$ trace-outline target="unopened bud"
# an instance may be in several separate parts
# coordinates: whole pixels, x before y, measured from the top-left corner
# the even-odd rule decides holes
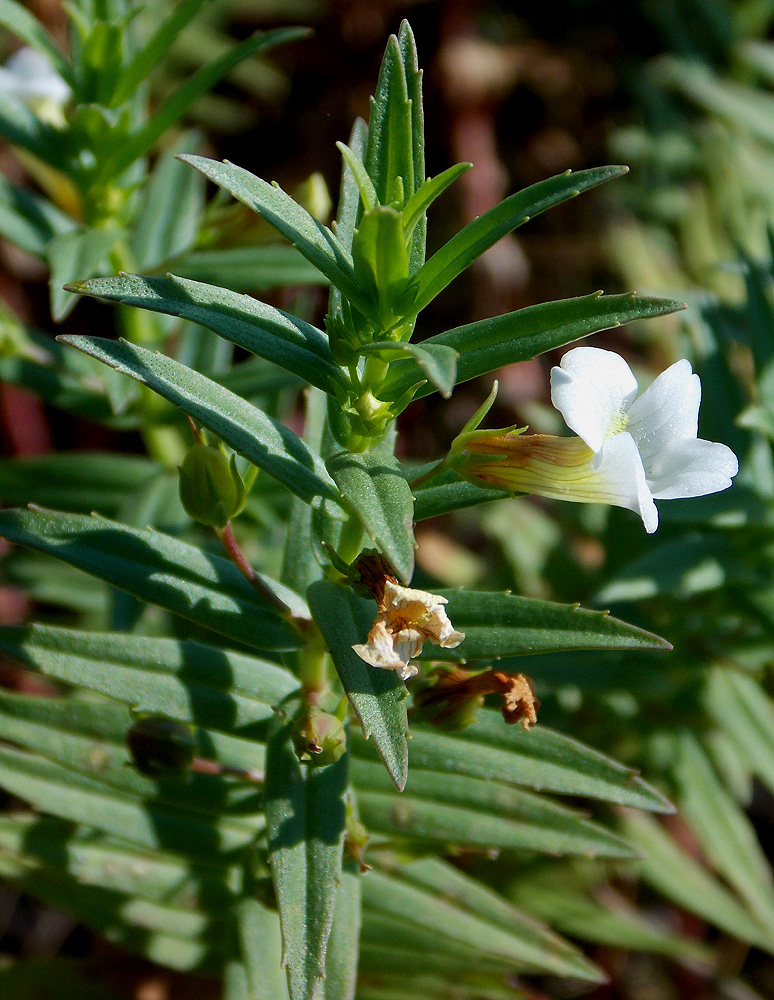
[[[346,730],[342,719],[317,707],[312,706],[301,717],[294,735],[294,745],[299,759],[313,766],[322,766],[334,763],[341,758],[346,749]]]
[[[179,493],[181,502],[186,512],[193,520],[220,530],[245,507],[247,496],[246,488],[237,468],[234,454],[229,459],[218,449],[197,441],[189,450],[179,470]]]
[[[187,771],[193,762],[196,748],[192,727],[182,722],[159,715],[147,715],[139,718],[129,730],[126,737],[129,750],[138,771],[146,776],[156,778],[167,772]]]

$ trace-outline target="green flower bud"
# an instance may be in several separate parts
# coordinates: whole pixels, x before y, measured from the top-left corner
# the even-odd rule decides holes
[[[157,778],[168,772],[188,771],[193,761],[196,748],[192,727],[182,722],[159,715],[149,714],[138,719],[127,733],[127,744],[137,770],[145,776]]]
[[[340,718],[317,707],[311,707],[300,718],[293,737],[296,752],[300,760],[308,763],[313,766],[322,766],[334,763],[341,758],[346,749],[346,732],[344,722]]]
[[[220,530],[245,507],[247,496],[246,488],[236,466],[235,455],[230,460],[218,449],[197,441],[191,448],[179,469],[179,493],[181,502],[186,512],[193,520]]]

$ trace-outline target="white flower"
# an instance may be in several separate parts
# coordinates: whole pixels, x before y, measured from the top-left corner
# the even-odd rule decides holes
[[[589,490],[597,495],[572,497],[622,506],[639,513],[649,534],[657,529],[658,515],[654,500],[694,497],[725,490],[738,470],[738,459],[726,445],[696,438],[702,385],[686,359],[677,362],[660,375],[639,397],[637,381],[626,362],[614,352],[582,346],[567,353],[551,373],[551,399],[571,429],[577,433],[593,454],[587,479]]]
[[[445,648],[457,647],[464,640],[464,634],[453,629],[444,609],[447,600],[441,596],[407,588],[387,578],[384,582],[383,597],[378,601],[379,612],[369,633],[365,644],[357,644],[352,647],[361,659],[373,666],[396,671],[403,681],[418,673],[417,667],[411,664],[409,660],[418,656],[426,639]]]
[[[7,60],[5,67],[0,67],[0,92],[10,95],[31,109],[42,119],[56,126],[64,125],[63,108],[70,96],[70,87],[54,69],[45,55],[32,48],[22,48]]]

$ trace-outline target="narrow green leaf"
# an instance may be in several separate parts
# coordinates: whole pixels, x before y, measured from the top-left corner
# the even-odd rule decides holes
[[[774,144],[774,128],[771,123],[774,110],[774,98],[765,90],[725,80],[697,60],[683,60],[675,58],[665,58],[659,61],[659,78],[663,85],[670,87],[707,111],[736,128],[742,128],[756,138],[768,144]]]
[[[147,278],[135,275],[123,275],[116,277],[75,283],[69,287],[79,294],[97,297],[184,318],[207,328],[246,350],[274,363],[327,392],[337,383],[346,388],[348,384],[341,370],[333,360],[326,335],[312,325],[246,295],[172,276],[165,278]]]
[[[391,35],[386,46],[371,107],[368,138],[365,151],[364,161],[367,172],[373,182],[381,205],[387,205],[395,199],[397,185],[400,179],[405,198],[412,196],[425,177],[415,179],[411,101],[408,92],[407,69],[403,61],[403,53],[395,35]]]
[[[48,60],[54,70],[68,83],[73,84],[73,76],[71,68],[64,54],[54,39],[32,13],[15,0],[0,0],[0,25],[16,36],[28,46],[42,53]]]
[[[160,469],[156,462],[140,456],[93,451],[27,456],[0,460],[0,501],[7,506],[31,503],[83,512],[97,511],[106,514],[114,514],[121,508],[128,493],[135,493],[145,487]]]
[[[205,64],[189,77],[155,112],[143,126],[125,140],[101,165],[103,177],[114,177],[124,172],[132,163],[151,149],[155,144],[188,109],[199,96],[206,93],[229,71],[250,56],[288,42],[308,37],[309,31],[304,28],[280,28],[271,31],[259,32],[235,46],[216,59]]]
[[[101,702],[58,698],[28,697],[0,691],[0,732],[3,738],[64,768],[71,776],[72,783],[88,791],[112,796],[117,794],[142,804],[147,801],[177,811],[185,822],[207,827],[206,836],[221,849],[227,850],[250,843],[263,826],[259,791],[251,784],[227,783],[222,776],[210,774],[162,775],[158,778],[148,778],[134,768],[127,743],[127,734],[134,721],[127,707]],[[256,756],[263,757],[263,747]]]
[[[101,517],[62,513],[32,508],[0,511],[0,535],[11,541],[52,555],[146,601],[237,641],[263,649],[299,649],[302,643],[297,630],[277,613],[247,582],[231,562],[152,529],[137,530]],[[305,608],[300,598],[276,582],[262,578],[264,584],[298,616],[305,617]]]
[[[288,1000],[287,977],[282,969],[282,942],[278,914],[264,906],[255,899],[242,898],[237,905],[236,914],[241,950],[249,988],[249,1000]]]
[[[482,710],[477,723],[454,737],[423,726],[412,726],[411,754],[414,766],[442,773],[464,774],[531,788],[535,790],[586,797],[658,812],[673,812],[674,808],[662,795],[639,778],[637,772],[588,747],[541,724],[526,732],[519,726],[506,726],[499,711]],[[366,745],[356,743],[354,750],[359,757],[366,753]]]
[[[354,234],[352,248],[355,277],[360,288],[377,304],[378,314],[382,327],[388,326],[401,317],[400,309],[395,306],[405,289],[409,272],[408,257],[405,245],[402,214],[392,206],[378,205],[361,216]]]
[[[457,381],[463,382],[510,364],[530,359],[594,333],[624,325],[638,319],[652,318],[686,308],[683,303],[665,299],[640,297],[634,294],[606,295],[598,292],[590,295],[534,305],[516,311],[455,328],[423,341],[422,346],[426,348],[441,345],[453,348],[459,353]],[[423,377],[417,364],[407,361],[392,363],[385,385],[381,391],[381,398],[397,400]],[[419,388],[416,399],[435,391],[430,384]]]
[[[360,205],[359,189],[354,175],[349,170],[342,170],[337,217],[333,225],[333,230],[339,242],[350,256]],[[368,127],[362,119],[358,118],[354,122],[350,136],[349,147],[355,156],[362,160],[368,133]],[[342,318],[342,293],[336,285],[332,283],[329,296],[329,312],[332,316]]]
[[[351,254],[332,231],[318,221],[275,183],[271,184],[243,169],[228,162],[220,162],[202,157],[185,156],[181,158],[258,213],[284,236],[364,313],[369,314],[370,304],[362,295],[355,279]]]
[[[4,357],[0,356],[0,379],[6,383],[26,388],[53,407],[117,429],[131,429],[138,425],[138,417],[132,410],[133,394],[121,396],[115,390],[115,382],[119,381],[138,394],[141,390],[123,377],[53,340],[48,336],[28,328],[22,328],[22,347],[17,353]]]
[[[187,905],[193,910],[226,910],[243,888],[243,869],[225,858],[221,864],[215,858],[205,867],[194,858],[161,850],[151,852],[128,845],[125,841],[91,830],[84,836],[84,831],[61,819],[17,811],[0,815],[0,843],[3,852],[21,856],[49,871],[74,879],[80,885],[93,886],[170,906]]]
[[[190,641],[121,634],[83,632],[43,625],[0,628],[0,651],[49,677],[94,691],[124,702],[137,709],[236,734],[242,729],[271,719],[271,708],[297,687],[298,681],[280,666],[246,655]]]
[[[179,34],[196,16],[205,0],[184,0],[173,8],[169,16],[163,19],[147,42],[137,50],[130,61],[121,71],[112,97],[111,106],[115,107],[130,99],[140,85],[162,61],[164,56]]]
[[[453,348],[439,344],[395,342],[376,342],[361,346],[360,351],[364,355],[375,354],[389,361],[397,355],[410,355],[420,369],[425,379],[441,392],[444,398],[450,397],[456,381],[458,352]]]
[[[433,648],[425,650],[425,658],[453,660],[491,658],[573,649],[617,649],[670,650],[672,646],[660,637],[610,616],[607,612],[586,610],[574,605],[565,605],[517,596],[509,592],[488,592],[467,590],[441,591],[448,600],[446,611],[455,628],[467,635],[462,644],[454,649]]]
[[[521,968],[573,977],[592,982],[605,981],[602,972],[569,944],[486,888],[444,862],[429,859],[404,865],[389,876],[376,868],[363,879],[364,904],[369,908],[399,917],[407,929],[417,925],[431,927],[442,937],[474,949],[477,955]]]
[[[358,154],[345,144],[341,142],[336,142],[337,147],[342,155],[345,164],[349,169],[358,187],[363,208],[366,212],[372,210],[380,203],[373,184]]]
[[[401,22],[398,38],[410,107],[411,148],[413,167],[414,191],[409,190],[404,183],[404,194],[408,199],[420,188],[426,177],[425,157],[424,111],[422,87],[422,72],[419,68],[416,44],[409,22],[405,19]],[[413,275],[424,263],[426,254],[426,216],[422,212],[413,230],[410,248],[410,270]]]
[[[185,255],[182,260],[175,262],[175,271],[183,277],[206,283],[223,286],[240,292],[263,292],[290,285],[319,285],[328,283],[324,275],[307,261],[294,247],[278,244],[263,246],[238,247],[212,251],[198,251]]]
[[[372,738],[374,746],[399,791],[405,786],[408,770],[407,731],[408,727],[405,703],[406,688],[394,672],[374,668],[364,662],[352,649],[353,645],[363,642],[370,623],[367,616],[375,613],[375,604],[357,598],[348,590],[327,581],[317,581],[308,588],[307,596],[313,617],[325,640],[345,692],[360,721],[365,739]]]
[[[642,879],[669,899],[737,938],[749,942],[770,952],[774,949],[774,936],[763,928],[739,902],[733,894],[715,878],[671,837],[656,820],[645,815],[627,811],[623,818],[624,835],[643,851],[643,859],[638,866]]]
[[[623,949],[661,954],[684,960],[699,962],[709,969],[712,958],[711,949],[698,942],[675,933],[674,929],[656,921],[651,913],[643,915],[627,900],[610,886],[600,881],[594,896],[569,865],[550,864],[540,869],[526,872],[509,888],[509,899],[552,927],[577,939]]]
[[[570,198],[627,172],[628,168],[620,166],[594,168],[573,173],[569,171],[533,185],[511,196],[468,224],[431,257],[416,274],[410,300],[406,305],[415,313],[419,312],[455,278],[502,237],[538,214]]]
[[[175,154],[195,151],[202,144],[199,133],[190,132],[183,135],[170,151],[166,152],[156,164],[144,194],[143,204],[132,234],[132,249],[136,266],[144,271],[160,265],[193,246],[199,233],[204,202],[205,179],[177,159]],[[203,0],[187,0],[188,4],[200,5]],[[82,274],[72,276],[77,279],[90,276]],[[176,10],[188,5],[184,2]]]
[[[407,201],[403,211],[404,217],[404,225],[407,232],[411,232],[416,224],[435,200],[457,179],[472,167],[473,163],[463,162],[454,165],[432,178],[428,178]]]
[[[204,376],[171,359],[125,341],[113,341],[87,337],[71,336],[61,340],[146,385],[188,414],[256,466],[263,469],[309,504],[319,497],[337,501],[338,496],[320,458],[312,453],[295,433],[243,399]]]
[[[414,489],[414,521],[424,520],[457,510],[481,504],[504,499],[507,495],[501,490],[484,489],[471,483],[461,480],[452,470],[434,479],[426,486],[421,486]],[[417,479],[422,473],[423,469],[413,470],[413,474]]]
[[[680,737],[677,749],[676,773],[681,811],[691,826],[716,870],[735,888],[770,937],[774,940],[774,876],[750,822],[717,778],[699,743],[692,734],[685,732]]]
[[[48,200],[21,186],[0,177],[0,235],[25,251],[44,260],[48,243],[56,236],[73,230],[76,226],[75,222],[59,210]]]
[[[8,93],[0,92],[0,134],[10,143],[28,151],[48,165],[60,170],[68,152],[65,140],[57,130],[43,121],[20,101]]]
[[[122,235],[121,231],[80,229],[53,236],[46,247],[46,256],[51,270],[50,283],[50,301],[52,316],[56,322],[61,322],[72,310],[77,302],[77,296],[71,294],[72,289],[66,290],[62,286],[78,278],[91,278],[100,271],[110,270],[109,257],[110,250]]]
[[[748,766],[770,789],[774,791],[774,711],[770,697],[759,680],[731,668],[717,667],[710,671],[704,691],[703,702],[715,723],[727,733],[741,750]]]
[[[411,579],[414,568],[413,505],[410,488],[403,475],[399,462],[390,455],[356,454],[339,450],[326,461],[329,471],[347,505],[353,510],[364,526],[368,534],[391,564],[397,576],[407,584]]]
[[[354,863],[350,862],[342,868],[341,879],[337,893],[326,964],[325,1000],[353,1000],[356,991],[361,920],[361,891],[362,875]]]
[[[412,768],[406,790],[398,801],[393,788],[387,787],[388,777],[378,764],[353,760],[352,776],[358,791],[359,813],[367,828],[384,834],[482,848],[520,849],[552,854],[577,854],[602,857],[639,857],[639,853],[621,838],[576,813],[541,796],[489,780],[448,773],[440,780],[438,772]]]
[[[218,829],[223,824],[213,824],[212,819],[183,813],[179,808],[160,805],[103,785],[56,763],[9,747],[0,747],[0,786],[39,809],[76,823],[82,823],[86,816],[90,825],[145,848],[165,848],[206,857],[216,852],[244,846],[254,838],[256,832]]]
[[[320,767],[304,767],[299,761],[293,742],[296,702],[286,702],[284,706],[294,714],[278,716],[267,744],[265,804],[270,866],[281,918],[284,962],[287,968],[290,1000],[321,1000],[324,996],[325,959],[341,872],[346,816],[347,754],[335,763]]]

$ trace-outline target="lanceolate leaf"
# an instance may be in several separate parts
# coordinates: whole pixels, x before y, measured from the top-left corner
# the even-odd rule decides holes
[[[609,166],[580,171],[575,173],[569,171],[533,185],[511,196],[467,225],[430,258],[416,274],[411,293],[405,306],[413,312],[419,312],[456,277],[503,236],[509,233],[532,217],[566,200],[609,180],[626,173],[628,168],[620,166]]]
[[[441,392],[443,398],[449,398],[455,385],[458,353],[455,349],[441,344],[383,343],[378,342],[366,345],[360,349],[363,354],[376,354],[388,362],[397,355],[410,355],[421,370],[425,379]]]
[[[39,118],[19,100],[7,93],[0,92],[0,134],[10,143],[28,151],[43,161],[56,169],[61,169],[63,157],[67,155],[63,139],[56,129]]]
[[[262,216],[284,236],[362,311],[368,314],[370,305],[363,297],[355,280],[352,257],[332,231],[319,222],[297,202],[276,184],[270,184],[246,170],[228,162],[221,162],[197,156],[180,157]]]
[[[389,455],[356,454],[340,450],[327,460],[328,469],[345,500],[362,522],[369,536],[388,559],[399,578],[406,584],[412,579],[414,566],[414,543],[412,519],[413,503],[410,489],[397,460]]]
[[[165,278],[150,278],[134,275],[121,276],[74,283],[68,289],[82,295],[89,295],[187,319],[211,330],[235,344],[282,367],[328,392],[335,381],[346,387],[347,383],[340,368],[333,362],[326,335],[315,327],[246,295],[238,294],[222,288],[172,276]]]
[[[41,625],[0,628],[0,651],[51,678],[92,690],[121,701],[137,709],[233,733],[272,717],[271,708],[296,688],[298,683],[292,675],[277,665],[242,654],[190,641],[122,634],[92,633]]]
[[[343,867],[335,905],[333,921],[327,954],[325,992],[325,1000],[353,1000],[356,988],[361,921],[361,891],[362,875],[354,862],[347,862]]]
[[[379,764],[358,760],[353,762],[353,779],[358,789],[359,813],[367,828],[391,836],[397,836],[486,848],[519,849],[551,854],[579,854],[587,856],[638,857],[638,852],[618,836],[547,798],[500,783],[457,774],[446,774],[441,778],[437,772],[412,768],[406,790],[398,800]]]
[[[0,845],[4,854],[23,855],[34,843],[34,864],[58,873],[60,878],[69,877],[82,885],[99,886],[109,891],[128,894],[135,898],[175,906],[187,900],[190,908],[217,910],[226,909],[243,886],[240,866],[231,858],[215,859],[205,868],[197,864],[195,859],[165,851],[152,854],[93,830],[86,837],[71,824],[53,817],[18,812],[4,813],[0,819]],[[137,879],[137,864],[143,864],[143,879]]]
[[[715,868],[735,888],[770,938],[774,941],[774,877],[751,823],[720,782],[699,743],[691,733],[681,733],[677,747],[676,778],[678,782],[681,812],[692,826],[705,852]]]
[[[154,849],[162,848],[196,854],[204,858],[224,849],[229,850],[248,844],[256,833],[245,828],[235,837],[233,828],[225,838],[224,832],[213,825],[212,818],[183,814],[179,808],[145,801],[138,796],[108,788],[99,782],[84,777],[52,761],[8,747],[0,747],[0,785],[12,794],[51,814],[79,823],[87,818],[90,825],[142,847]]]
[[[121,231],[89,229],[65,231],[51,238],[46,248],[46,256],[51,270],[50,287],[51,311],[55,321],[61,321],[72,311],[78,299],[62,287],[78,277],[88,278],[109,268],[109,251],[122,235]]]
[[[284,962],[287,968],[291,1000],[322,1000],[324,994],[325,958],[341,871],[346,814],[347,760],[346,754],[335,763],[319,767],[301,765],[294,747],[293,732],[296,722],[292,709],[299,707],[296,700],[284,704],[289,713],[278,716],[267,745],[265,803],[270,865],[281,918]]]
[[[425,647],[424,658],[453,660],[491,658],[573,649],[614,649],[669,650],[671,645],[660,637],[614,618],[605,612],[586,610],[573,605],[565,605],[520,597],[508,592],[502,593],[465,590],[440,592],[448,600],[447,613],[455,628],[465,633],[466,638],[458,648]]]
[[[391,876],[375,868],[363,881],[364,902],[368,909],[396,916],[409,936],[414,928],[430,928],[442,939],[450,940],[460,947],[474,949],[476,955],[512,967],[549,972],[595,982],[603,981],[603,974],[569,944],[486,888],[444,862],[433,860],[419,860],[403,866]]]
[[[338,496],[319,457],[313,454],[294,432],[266,415],[259,409],[213,381],[172,359],[126,342],[75,336],[62,339],[72,346],[146,385],[171,402],[215,434],[255,465],[269,473],[308,503],[318,497],[337,501]]]
[[[191,253],[175,264],[175,271],[183,277],[242,291],[260,292],[289,285],[328,284],[327,279],[302,256],[294,247],[278,244],[262,246],[241,247]]]
[[[680,906],[740,939],[752,943],[769,951],[774,951],[774,936],[763,928],[728,889],[676,842],[659,823],[647,816],[628,811],[624,818],[623,830],[626,836],[642,849],[643,857],[639,867],[643,880]]]
[[[23,41],[25,45],[36,49],[45,55],[54,70],[69,83],[73,84],[73,74],[69,63],[54,39],[26,7],[15,0],[0,0],[0,24]]]
[[[151,778],[141,774],[133,765],[127,742],[127,733],[135,720],[126,707],[109,702],[59,698],[29,697],[0,692],[0,732],[2,738],[37,754],[29,760],[43,768],[43,758],[66,770],[69,777],[64,780],[91,793],[122,797],[140,804],[152,801],[160,807],[177,811],[183,824],[194,825],[198,842],[222,849],[230,849],[247,845],[263,827],[260,792],[251,784],[228,783],[221,775],[173,773]],[[263,760],[263,748],[259,746],[256,756]]]
[[[486,489],[461,480],[454,471],[450,470],[431,482],[414,490],[414,521],[420,521],[457,510],[497,500],[502,500],[510,495],[501,490]],[[416,475],[422,474],[420,469]]]
[[[146,601],[237,641],[263,649],[297,649],[302,645],[299,633],[252,588],[232,563],[225,559],[151,529],[138,530],[101,517],[34,509],[0,511],[0,536],[16,543],[50,554]],[[279,584],[264,578],[264,584],[298,615],[305,615],[302,599]]]
[[[9,506],[26,503],[32,503],[88,513],[95,510],[104,514],[114,514],[123,506],[127,495],[135,495],[147,487],[161,468],[155,461],[140,456],[96,451],[81,451],[37,455],[0,460],[0,502]]]
[[[254,899],[244,898],[237,904],[236,911],[239,938],[249,990],[250,1000],[288,1000],[287,978],[282,969],[282,945],[278,912],[269,909]]]
[[[610,295],[596,294],[530,306],[517,311],[455,328],[430,338],[421,344],[426,348],[441,345],[451,347],[459,353],[457,381],[462,382],[513,363],[530,359],[593,333],[620,326],[641,318],[651,318],[684,309],[683,303],[665,299],[639,297],[633,294]],[[396,400],[422,378],[422,371],[414,361],[392,362],[386,383],[380,394],[381,398]],[[430,394],[435,388],[429,384],[418,388],[416,398]]]
[[[76,224],[49,201],[29,190],[0,177],[0,234],[18,247],[35,256],[44,259],[48,242],[56,236],[74,229]]]
[[[150,178],[140,214],[132,234],[132,252],[138,268],[144,271],[157,266],[186,251],[195,243],[200,227],[205,194],[205,180],[174,157],[173,153],[194,151],[202,141],[197,132],[188,132],[158,161]],[[82,274],[73,276],[79,278],[88,277]],[[192,0],[200,5],[203,0]]]
[[[479,721],[454,737],[423,726],[412,726],[411,754],[414,766],[439,773],[439,784],[443,783],[443,773],[464,774],[527,787],[536,790],[591,798],[658,812],[674,812],[673,807],[663,796],[639,778],[637,772],[576,741],[541,724],[526,732],[519,726],[506,726],[499,712],[484,710],[479,713]],[[354,749],[358,756],[364,755],[368,746],[356,743]]]
[[[185,0],[173,8],[169,17],[164,17],[152,36],[139,49],[121,72],[113,96],[111,104],[115,106],[129,99],[139,86],[161,61],[177,36],[197,14],[204,0]]]
[[[128,168],[135,160],[144,155],[187,110],[196,99],[209,90],[227,73],[241,62],[255,54],[273,47],[309,36],[306,28],[280,28],[271,31],[259,32],[237,45],[229,47],[221,56],[203,65],[194,73],[160,106],[144,125],[117,146],[101,165],[103,177],[116,176]]]
[[[374,668],[363,661],[352,649],[353,644],[363,643],[369,624],[368,615],[375,615],[376,604],[355,597],[349,590],[326,581],[312,583],[307,592],[309,605],[316,623],[322,633],[347,696],[359,719],[366,739],[370,739],[399,791],[405,786],[408,770],[407,731],[408,727],[405,703],[406,688],[394,672]]]

